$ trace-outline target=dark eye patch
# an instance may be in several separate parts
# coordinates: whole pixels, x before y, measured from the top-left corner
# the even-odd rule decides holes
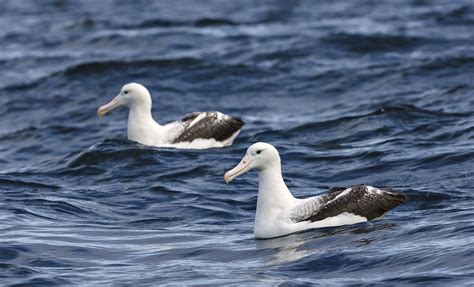
[[[124,91],[124,94],[128,94],[129,91]]]
[[[258,154],[262,154],[260,153],[264,150],[257,150],[256,154],[257,153]]]

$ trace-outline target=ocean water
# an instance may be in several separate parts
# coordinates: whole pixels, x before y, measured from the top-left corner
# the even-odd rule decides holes
[[[474,282],[474,4],[471,0],[449,1],[109,1],[50,1],[0,0],[0,235],[0,284],[6,286],[105,285],[206,285],[223,284],[246,285],[378,285],[473,286]],[[349,226],[320,229],[268,240],[255,240],[252,235],[258,183],[256,172],[249,172],[226,186],[222,175],[240,161],[247,147],[258,140],[275,144],[281,153],[285,181],[296,197],[306,197],[325,192],[332,187],[363,183],[381,187],[390,187],[407,195],[407,202],[388,213],[383,220]],[[96,109],[116,95],[123,84],[134,81],[142,83],[152,92],[154,117],[163,124],[193,111],[218,110],[243,119],[247,123],[233,146],[221,149],[189,151],[141,146],[126,139],[127,110],[121,108],[101,119],[96,116]]]

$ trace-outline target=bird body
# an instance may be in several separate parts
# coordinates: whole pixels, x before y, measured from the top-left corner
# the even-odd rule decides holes
[[[97,112],[99,116],[103,116],[108,112],[122,105],[129,108],[127,132],[128,139],[150,146],[200,149],[201,148],[221,147],[231,145],[239,133],[244,124],[242,120],[234,118],[217,111],[209,112],[195,112],[187,115],[181,120],[175,121],[162,125],[155,121],[151,113],[152,103],[151,95],[144,86],[136,83],[131,83],[123,86],[119,94],[109,103],[100,107]]]
[[[359,223],[378,218],[382,216],[389,210],[401,204],[405,199],[405,195],[400,193],[365,185],[357,185],[347,188],[336,188],[325,194],[302,199],[294,197],[284,182],[281,171],[280,157],[277,150],[272,145],[265,143],[256,143],[250,147],[241,162],[234,168],[225,174],[224,178],[227,183],[249,170],[256,169],[259,174],[259,183],[256,213],[254,227],[254,237],[259,238],[270,238],[310,229]]]

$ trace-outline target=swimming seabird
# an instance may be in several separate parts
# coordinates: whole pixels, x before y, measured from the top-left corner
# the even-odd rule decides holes
[[[402,203],[406,198],[404,194],[374,187],[365,185],[357,185],[347,188],[336,188],[322,195],[301,199],[293,197],[282,178],[280,157],[276,148],[270,144],[258,142],[250,146],[239,164],[224,175],[225,182],[229,183],[235,178],[252,169],[257,169],[259,176],[259,183],[257,205],[254,227],[254,237],[259,238],[273,238],[304,230],[325,227],[359,223],[382,217],[386,212]]]
[[[129,139],[145,145],[164,147],[189,148],[197,149],[202,148],[221,147],[231,145],[245,123],[240,119],[231,117],[218,111],[208,112],[194,112],[186,115],[180,120],[161,125],[154,120],[151,113],[152,99],[149,92],[143,85],[136,83],[130,83],[123,86],[120,92],[113,100],[99,108],[97,112],[98,116],[103,116],[108,112],[120,106],[125,106],[129,108],[128,125],[127,131]]]

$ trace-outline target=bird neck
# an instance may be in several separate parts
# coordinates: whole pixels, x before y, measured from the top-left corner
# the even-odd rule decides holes
[[[269,218],[274,218],[283,211],[293,204],[296,200],[287,187],[282,176],[280,163],[278,162],[271,166],[259,171],[259,187],[257,203],[257,208],[255,222],[256,226],[265,221],[265,219],[267,223]]]
[[[157,123],[153,118],[151,112],[151,106],[143,105],[134,105],[130,107],[128,119],[128,126],[127,131],[128,135],[128,139],[147,145],[153,145],[157,137],[160,137],[162,126]]]

